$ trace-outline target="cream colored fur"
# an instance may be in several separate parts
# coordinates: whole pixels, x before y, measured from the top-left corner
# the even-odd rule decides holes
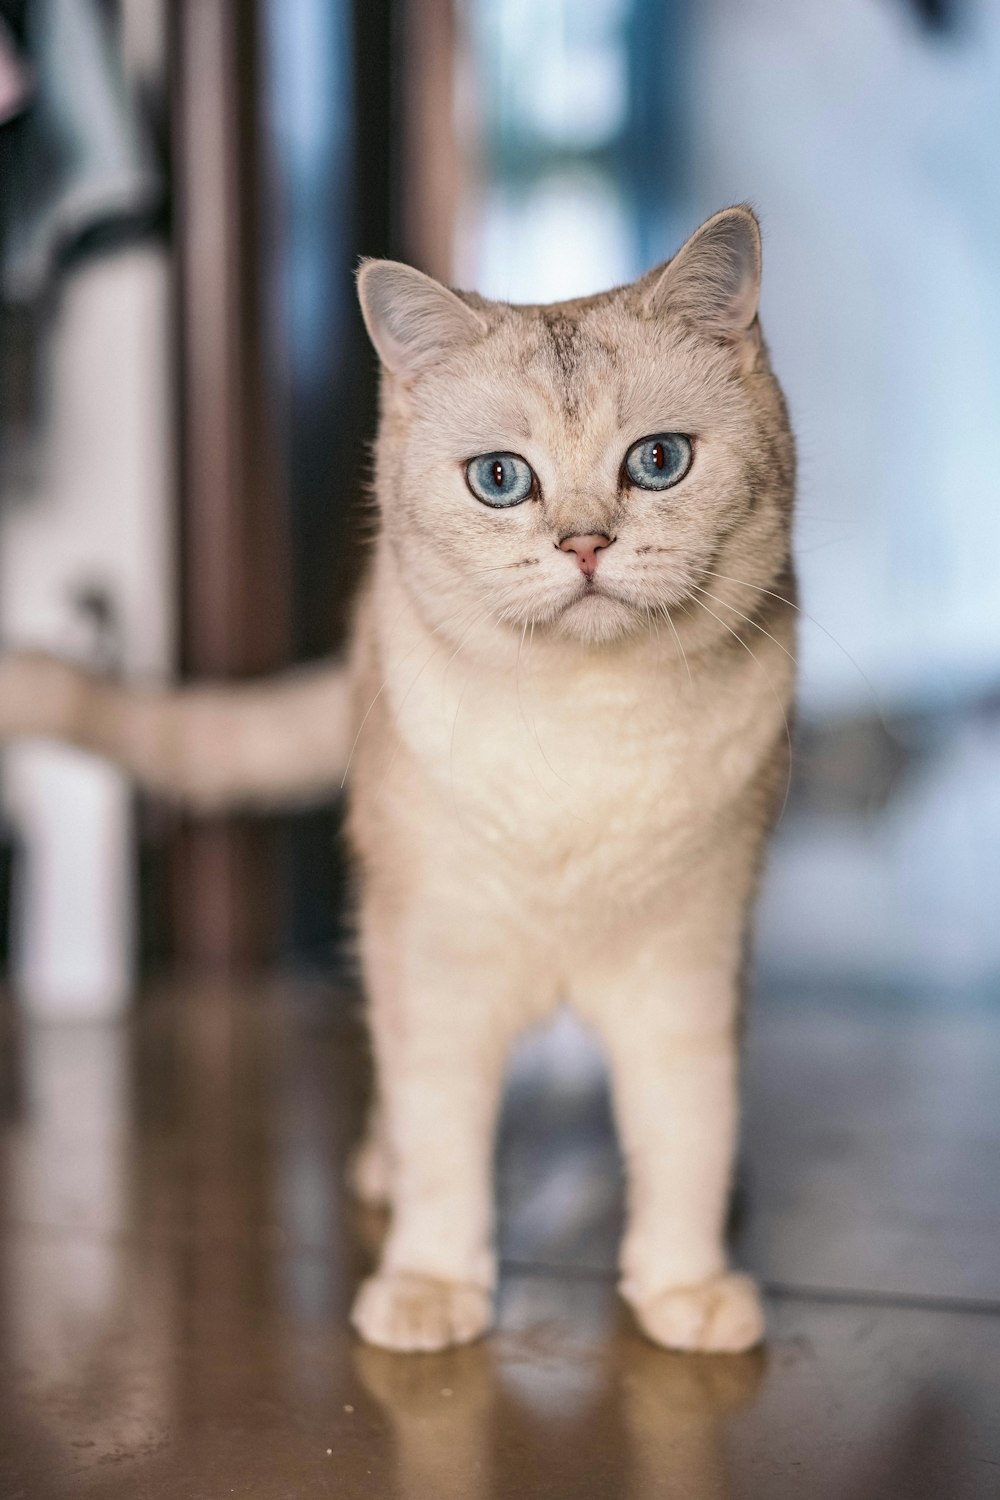
[[[0,734],[46,731],[113,753],[150,783],[204,803],[307,792],[351,774],[350,830],[361,873],[360,934],[379,1084],[370,1132],[353,1168],[364,1196],[389,1200],[393,1217],[379,1268],[359,1292],[352,1319],[364,1339],[396,1349],[431,1349],[474,1338],[489,1326],[495,1277],[490,1162],[503,1067],[514,1036],[567,999],[604,1042],[630,1184],[620,1287],[648,1335],[671,1349],[741,1350],[760,1339],[763,1315],[753,1282],[727,1269],[723,1231],[737,1130],[740,984],[750,905],[764,841],[786,788],[794,650],[790,542],[794,464],[786,413],[755,319],[760,267],[757,221],[742,207],[717,214],[666,267],[621,290],[549,308],[511,307],[449,292],[406,267],[371,261],[360,272],[361,305],[385,369],[376,486],[382,526],[348,665],[270,688],[141,697],[85,680],[71,669],[13,657],[0,667]],[[632,488],[622,477],[625,451],[641,437],[666,430],[694,435],[694,463],[684,481],[663,494]],[[520,453],[537,473],[540,493],[519,506],[496,511],[474,499],[463,478],[467,459],[496,449]],[[581,532],[607,535],[593,591],[558,540]]]
[[[147,786],[206,812],[239,804],[258,805],[316,796],[340,783],[351,735],[350,684],[344,669],[336,664],[294,671],[269,681],[224,687],[198,686],[182,690],[138,689],[96,676],[60,659],[40,653],[18,653],[0,660],[0,738],[39,737],[61,739],[116,760]]]

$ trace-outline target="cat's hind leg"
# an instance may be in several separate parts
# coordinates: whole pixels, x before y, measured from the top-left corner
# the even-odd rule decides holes
[[[388,1208],[390,1201],[390,1165],[382,1107],[376,1098],[369,1107],[362,1137],[350,1155],[346,1175],[347,1185],[352,1194],[365,1206],[377,1209]]]

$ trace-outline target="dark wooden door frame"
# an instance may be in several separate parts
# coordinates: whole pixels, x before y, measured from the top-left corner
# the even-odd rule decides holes
[[[323,495],[291,492],[283,384],[289,372],[274,369],[277,343],[267,294],[275,279],[261,257],[280,253],[282,227],[275,192],[275,153],[264,118],[264,0],[175,0],[168,6],[174,194],[175,384],[178,433],[179,659],[184,677],[225,678],[269,672],[289,662],[295,646],[311,651],[337,645],[360,558],[351,496],[366,475],[357,462],[374,402],[374,361],[354,310],[345,348],[358,367],[331,417],[330,440],[337,451],[337,524],[319,528],[330,548],[329,565],[304,567],[293,554],[292,506],[324,504]],[[353,40],[350,95],[353,187],[344,204],[356,253],[401,255],[447,277],[459,156],[453,136],[451,93],[455,32],[451,0],[324,0],[344,7]],[[304,879],[326,899],[326,887],[314,874],[318,840],[332,837],[331,818],[322,826],[279,829],[269,820],[233,818],[179,824],[172,840],[170,947],[181,964],[233,970],[274,960],[285,941],[298,942],[287,912],[302,907]],[[295,577],[309,595],[292,608]],[[305,605],[315,621],[303,640]],[[330,639],[322,641],[328,598]]]
[[[260,181],[257,5],[251,0],[177,0],[169,7],[173,130],[176,412],[178,432],[179,655],[183,676],[225,678],[268,672],[288,662],[290,634],[288,531],[276,439],[264,378],[266,355],[258,224]],[[266,819],[228,818],[183,822],[176,831],[172,856],[172,946],[181,964],[234,969],[273,959],[278,941],[279,901],[275,832]]]

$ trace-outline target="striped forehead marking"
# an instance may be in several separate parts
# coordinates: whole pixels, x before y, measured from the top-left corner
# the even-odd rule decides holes
[[[582,356],[580,328],[576,321],[560,312],[546,313],[544,318],[548,341],[548,348],[558,379],[560,397],[568,415],[574,415],[578,411],[580,394],[577,377]]]

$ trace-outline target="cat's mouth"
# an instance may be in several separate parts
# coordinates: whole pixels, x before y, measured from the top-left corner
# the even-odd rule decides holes
[[[610,641],[632,633],[641,619],[635,607],[606,584],[588,579],[562,607],[557,617],[556,628],[560,633],[593,644]]]
[[[582,586],[575,596],[568,601],[566,607],[570,608],[576,605],[585,604],[598,601],[607,601],[622,605],[628,603],[613,590],[593,577],[582,579]]]

